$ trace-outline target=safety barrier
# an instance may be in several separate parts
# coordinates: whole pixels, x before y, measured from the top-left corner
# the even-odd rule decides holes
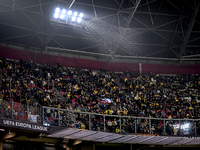
[[[30,122],[33,123],[42,124],[46,126],[53,126],[71,128],[76,128],[88,130],[108,132],[123,133],[127,133],[144,135],[152,135],[157,136],[162,135],[177,136],[175,135],[186,136],[196,136],[200,135],[200,119],[187,119],[189,118],[181,119],[155,118],[141,117],[130,116],[116,115],[110,115],[79,111],[76,111],[68,109],[62,109],[36,105],[38,106],[27,105],[17,102],[12,101],[0,100],[0,117],[22,121]]]

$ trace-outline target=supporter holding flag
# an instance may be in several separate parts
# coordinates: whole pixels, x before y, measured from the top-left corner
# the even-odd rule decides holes
[[[108,104],[110,104],[114,102],[112,100],[107,98],[102,98],[104,99],[98,99],[97,101],[101,103]]]

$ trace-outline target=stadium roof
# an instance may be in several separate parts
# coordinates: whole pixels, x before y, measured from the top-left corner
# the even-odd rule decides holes
[[[0,0],[0,28],[1,32],[0,37],[0,43],[19,45],[27,48],[35,48],[50,51],[59,51],[71,53],[76,52],[86,54],[120,56],[153,57],[175,59],[185,58],[193,60],[200,60],[200,14],[199,9],[200,5],[200,1],[194,0],[177,0],[175,1],[169,0],[87,0],[6,0]],[[75,26],[64,24],[59,24],[51,21],[51,20],[55,7],[69,8],[70,4],[73,4],[71,8],[72,10],[83,13],[85,22],[80,26]]]
[[[195,145],[199,143],[200,139],[197,137],[187,138],[189,137],[182,137],[174,136],[176,137],[164,136],[155,136],[135,135],[125,135],[121,134],[109,133],[103,132],[91,131],[76,129],[64,129],[64,130],[56,132],[50,135],[49,136],[49,137],[60,138],[69,139],[73,139],[87,141],[91,141],[104,143],[117,143],[136,144],[141,144],[166,145],[170,146],[185,145]]]

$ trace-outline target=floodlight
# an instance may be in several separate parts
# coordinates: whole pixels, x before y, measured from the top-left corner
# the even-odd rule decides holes
[[[64,14],[61,14],[60,17],[60,19],[63,19],[64,18]]]
[[[74,12],[73,15],[76,16],[79,14],[76,12]]]
[[[77,11],[73,11],[69,9],[61,8],[57,7],[56,6],[55,11],[52,17],[53,17],[52,20],[55,21],[59,23],[63,23],[75,25],[75,24],[79,25],[78,24],[80,25],[82,23],[84,14],[82,13],[78,13]],[[63,22],[64,21],[66,22]]]
[[[66,9],[62,9],[62,14],[65,14],[66,13]]]
[[[82,19],[83,18],[77,18],[77,22],[80,23],[81,23]]]
[[[67,13],[68,15],[72,15],[72,11],[70,9]]]
[[[73,23],[74,22],[76,21],[76,17],[74,15],[72,18]]]
[[[80,13],[79,16],[80,17],[82,18],[83,17],[83,13]]]
[[[57,13],[61,12],[60,11],[60,8],[56,8],[55,11]]]
[[[58,12],[57,14],[56,12],[54,15],[54,18],[58,18],[59,16]]]

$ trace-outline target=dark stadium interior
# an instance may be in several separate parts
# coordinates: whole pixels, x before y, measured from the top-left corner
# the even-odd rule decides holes
[[[168,0],[141,0],[141,1],[133,17],[128,25],[129,28],[134,29],[137,33],[131,33],[134,40],[127,43],[132,46],[132,50],[126,51],[120,48],[116,48],[114,55],[137,56],[169,58],[179,58],[182,56],[194,55],[199,54],[199,34],[200,20],[198,8],[199,8],[199,1],[193,0],[174,1]],[[19,0],[15,1],[9,0],[1,0],[0,7],[1,10],[0,15],[1,19],[0,24],[1,32],[0,39],[2,43],[5,43],[21,45],[27,48],[33,47],[51,50],[52,49],[47,47],[61,48],[66,50],[77,50],[81,52],[89,52],[102,53],[102,52],[99,48],[99,43],[96,43],[95,39],[91,39],[83,33],[84,24],[82,28],[70,26],[56,26],[55,24],[51,24],[49,18],[52,17],[53,11],[56,6],[67,7],[72,0],[52,0],[30,1]],[[124,19],[132,13],[128,11],[132,1],[110,0],[94,0],[97,17],[106,22],[114,26],[123,28],[128,24]],[[84,19],[87,21],[95,17],[93,6],[91,0],[76,0],[72,7],[72,9],[85,13]],[[103,53],[110,53],[110,51],[106,50]]]
[[[132,150],[171,149],[199,148],[200,138],[200,32],[200,0],[68,0],[0,0],[0,150],[54,150],[58,149],[65,150],[108,150],[113,149],[117,150],[126,149]]]

